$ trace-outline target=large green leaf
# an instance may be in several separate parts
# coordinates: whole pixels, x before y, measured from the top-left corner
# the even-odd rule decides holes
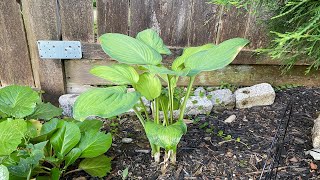
[[[80,95],[77,99],[74,106],[74,118],[81,121],[85,120],[88,116],[98,116],[103,118],[107,118],[115,116],[125,112],[132,108],[136,104],[140,97],[140,94],[137,92],[133,92],[127,93],[126,88],[122,86],[116,86],[114,87],[102,88],[98,88],[92,89]]]
[[[202,71],[212,71],[218,69],[220,69],[226,66],[232,62],[240,51],[245,45],[249,43],[250,42],[246,39],[240,38],[235,38],[223,42],[216,46],[205,51],[201,51],[197,53],[194,54],[185,60],[184,64],[186,68],[190,68],[191,70],[189,74],[187,75],[192,76],[193,76],[201,72]]]
[[[165,148],[166,150],[175,149],[181,138],[184,133],[186,133],[187,128],[184,122],[183,121],[179,121],[171,125],[167,126],[163,126],[150,121],[149,121],[145,123],[145,131],[150,143]]]
[[[112,137],[110,133],[106,134],[101,132],[91,131],[87,131],[89,132],[85,132],[85,133],[81,139],[81,140],[78,146],[81,150],[82,151],[81,158],[91,158],[96,157],[104,153],[111,147],[112,141]]]
[[[185,48],[182,55],[175,59],[172,65],[172,69],[176,71],[177,71],[181,70],[185,68],[184,65],[185,60],[194,54],[199,52],[207,50],[215,46],[215,45],[210,43],[201,46],[195,47],[191,47]]]
[[[26,136],[32,138],[36,137],[40,135],[40,132],[42,127],[42,123],[40,121],[34,120],[29,120],[25,121],[27,122],[27,129]]]
[[[66,155],[65,160],[65,168],[74,163],[80,156],[82,152],[80,148],[74,148]]]
[[[111,158],[109,158],[103,155],[93,158],[87,158],[80,162],[79,167],[79,168],[83,170],[92,176],[101,177],[103,177],[107,175],[107,173],[109,173],[111,169]]]
[[[85,120],[81,122],[79,121],[75,123],[79,126],[80,130],[81,134],[82,133],[86,132],[90,130],[90,131],[94,131],[98,132],[101,128],[103,124],[104,123],[100,120],[92,119],[94,120]]]
[[[152,100],[160,96],[162,87],[160,79],[154,74],[148,73],[147,72],[142,74],[141,73],[139,80],[137,84],[133,85],[134,88],[149,100]]]
[[[150,73],[157,74],[173,75],[180,76],[185,76],[189,73],[189,69],[187,68],[186,68],[182,70],[178,70],[176,71],[170,70],[167,68],[163,66],[146,65],[143,65],[144,68],[148,69]]]
[[[6,166],[0,164],[0,180],[9,180],[9,172]]]
[[[109,55],[112,58],[118,61],[119,62],[127,64],[140,64],[145,65],[143,64],[158,65],[162,60],[162,58],[160,54],[155,50],[149,46],[142,42],[134,38],[122,34],[112,33],[108,33],[99,37],[99,40],[101,44],[101,46],[105,53]]]
[[[8,167],[10,174],[20,177],[27,177],[30,172],[30,171],[39,165],[39,161],[45,157],[44,154],[44,148],[47,143],[47,141],[32,145],[34,144],[28,144],[26,148],[27,150],[21,150],[26,152],[23,154],[27,154],[29,156],[22,158],[20,158],[18,164],[14,165],[9,165]]]
[[[34,111],[31,115],[28,116],[28,119],[36,119],[49,120],[53,118],[54,117],[62,115],[62,109],[57,107],[56,107],[50,103],[38,103]]]
[[[70,122],[64,122],[63,126],[57,131],[54,133],[50,139],[50,143],[51,143],[56,153],[59,153],[64,156],[65,155],[74,147],[77,145],[80,140],[81,136],[80,130],[78,126],[74,123]]]
[[[152,47],[154,49],[161,54],[163,54],[170,55],[171,53],[169,49],[164,45],[163,41],[158,34],[158,33],[151,29],[147,29],[143,31],[142,31],[137,34],[136,39],[137,39]]]
[[[0,123],[0,156],[4,156],[9,155],[14,151],[15,151],[17,147],[21,142],[21,140],[24,136],[27,130],[27,124],[24,120],[20,119],[12,120],[11,118]]]
[[[40,102],[40,98],[37,93],[30,88],[31,87],[23,86],[11,85],[13,86],[8,86],[0,89],[0,111],[10,116],[18,118],[22,118],[27,116],[33,113],[34,110],[37,102]]]
[[[128,65],[124,64],[114,64],[110,66],[97,66],[90,70],[90,73],[94,75],[102,78],[112,82],[119,85],[125,85],[137,83],[139,79],[139,75],[134,68]]]

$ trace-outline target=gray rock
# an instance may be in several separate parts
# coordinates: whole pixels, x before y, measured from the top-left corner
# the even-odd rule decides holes
[[[185,115],[192,115],[205,114],[209,114],[211,111],[213,106],[212,102],[208,99],[207,98],[206,96],[202,98],[198,96],[191,96],[187,101],[185,113]],[[182,98],[181,101],[182,104],[184,98]]]
[[[198,96],[202,97],[206,96],[206,91],[203,87],[199,87],[195,89],[194,92],[194,96]]]
[[[219,89],[214,91],[208,92],[208,96],[207,97],[209,98],[213,105],[215,110],[226,109],[233,109],[235,106],[235,97],[231,90],[227,89]]]
[[[234,115],[229,116],[224,122],[227,123],[231,123],[236,120],[236,116]]]
[[[59,105],[62,109],[63,110],[62,114],[65,116],[67,116],[72,117],[73,115],[73,107],[75,102],[79,95],[80,94],[66,94],[59,97]]]
[[[314,120],[314,125],[312,129],[312,143],[314,148],[320,148],[320,114],[317,119]]]
[[[275,92],[271,85],[267,83],[262,83],[249,87],[237,89],[235,93],[236,101],[236,107],[239,108],[248,108],[256,106],[261,106],[270,105],[274,103],[275,97]]]
[[[130,143],[134,140],[131,138],[122,138],[121,142],[124,143]]]

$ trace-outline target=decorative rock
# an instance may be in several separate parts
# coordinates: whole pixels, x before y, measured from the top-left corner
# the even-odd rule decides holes
[[[209,92],[208,91],[208,96],[207,96],[211,101],[213,105],[215,110],[226,109],[233,109],[235,106],[235,97],[231,90],[227,89],[219,89],[221,90],[217,90]]]
[[[134,140],[131,138],[122,138],[121,142],[124,143],[130,143]]]
[[[185,115],[192,115],[205,114],[209,114],[211,111],[213,106],[211,101],[206,98],[207,97],[202,98],[198,96],[190,96],[190,97],[187,102],[186,106]],[[182,104],[184,98],[182,98],[181,101]]]
[[[72,117],[73,115],[73,107],[75,102],[79,95],[77,94],[66,94],[59,97],[59,105],[62,109],[63,110],[62,114],[65,116],[67,116]]]
[[[275,97],[275,92],[271,85],[267,83],[262,83],[249,87],[237,89],[235,93],[236,103],[236,107],[239,108],[248,108],[256,106],[261,106],[270,105],[274,103]]]
[[[227,123],[232,123],[236,118],[236,116],[234,115],[232,115],[228,117],[224,122]]]
[[[199,87],[195,89],[194,92],[194,96],[198,96],[202,97],[206,96],[206,91],[203,87]]]
[[[317,119],[314,120],[314,125],[312,129],[312,143],[314,148],[320,148],[320,114]]]

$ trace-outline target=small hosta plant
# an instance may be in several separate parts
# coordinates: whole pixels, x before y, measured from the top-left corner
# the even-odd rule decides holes
[[[48,103],[43,103],[40,98],[38,93],[32,90],[30,87],[13,85],[6,87],[0,89],[0,179],[26,179],[39,178],[56,180],[65,175],[71,172],[82,170],[93,176],[103,177],[111,170],[111,159],[103,155],[111,145],[112,139],[111,134],[106,134],[99,131],[102,126],[102,122],[98,120],[90,120],[81,122],[71,119],[61,120],[53,117],[61,115],[62,110]],[[77,169],[71,168],[78,159],[82,160]]]
[[[225,41],[218,45],[210,44],[206,44],[202,46],[186,48],[181,56],[174,60],[170,67],[165,67],[162,61],[162,55],[167,55],[171,54],[170,50],[165,46],[162,40],[156,32],[150,29],[141,32],[134,38],[126,35],[114,33],[108,33],[103,35],[99,38],[102,48],[108,55],[119,63],[108,66],[98,66],[93,68],[90,72],[94,75],[112,82],[119,86],[92,89],[80,95],[75,103],[74,112],[74,119],[83,120],[90,116],[99,116],[104,118],[108,118],[125,112],[132,108],[135,112],[143,127],[149,140],[152,150],[152,155],[158,163],[160,160],[160,148],[165,149],[165,154],[164,161],[175,163],[176,159],[177,146],[182,136],[188,130],[183,120],[187,101],[190,95],[193,84],[197,75],[204,71],[211,71],[220,69],[230,64],[239,52],[249,41],[241,38],[236,38]],[[181,104],[174,96],[175,89],[179,80],[183,76],[189,78],[189,84]],[[142,97],[152,102],[152,115],[150,116],[147,112],[142,101]],[[174,119],[173,112],[178,109],[179,111],[179,119]],[[142,114],[139,110],[137,104],[140,100],[142,107]],[[129,86],[134,88],[135,92],[126,92]],[[163,118],[160,118],[160,111],[163,111]]]

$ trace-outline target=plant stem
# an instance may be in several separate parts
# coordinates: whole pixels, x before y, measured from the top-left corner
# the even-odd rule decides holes
[[[185,95],[183,103],[180,110],[179,120],[183,120],[184,114],[186,108],[186,104],[191,92],[192,86],[194,82],[195,78],[195,76],[191,76],[193,77],[190,77],[190,79],[187,90],[186,95]]]
[[[145,105],[143,102],[142,98],[140,96],[140,101],[142,105],[143,110],[144,110],[147,120],[149,120],[149,116]]]
[[[174,78],[169,75],[167,75],[168,81],[168,90],[169,94],[168,92],[169,96],[170,108],[169,107],[170,111],[170,124],[174,123],[173,122],[173,90],[172,92],[173,88],[171,82],[171,78]]]
[[[158,125],[159,123],[159,100],[157,97],[155,100],[155,112],[156,112],[155,117],[155,121]]]
[[[73,170],[67,172],[62,176],[64,176],[71,173],[81,171],[83,169],[77,169]]]
[[[142,116],[136,107],[135,105],[133,108],[133,109],[137,116],[143,127],[145,127],[145,123],[143,117]]]

